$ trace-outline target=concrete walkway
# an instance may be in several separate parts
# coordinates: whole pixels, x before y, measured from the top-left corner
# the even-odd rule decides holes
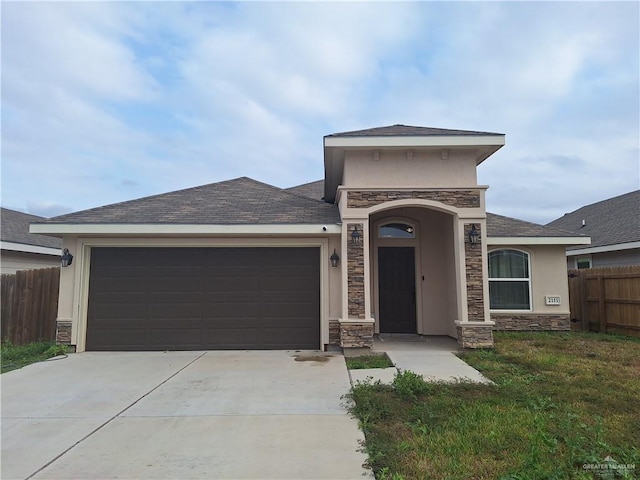
[[[398,334],[380,334],[374,341],[373,352],[385,352],[395,366],[387,369],[374,369],[350,370],[351,382],[363,381],[370,377],[374,382],[378,380],[384,383],[391,383],[397,371],[411,371],[422,376],[429,381],[454,381],[461,379],[481,383],[492,383],[486,377],[455,355],[460,348],[456,340],[449,337],[439,336],[430,337],[426,336]]]
[[[2,375],[2,479],[199,479],[360,479],[373,477],[362,466],[367,457],[359,450],[363,437],[355,419],[351,418],[341,404],[341,397],[350,387],[343,355],[276,351],[211,352],[85,353],[71,355],[66,359],[39,363]]]

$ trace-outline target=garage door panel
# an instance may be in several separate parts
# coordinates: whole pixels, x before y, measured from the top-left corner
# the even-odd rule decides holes
[[[132,332],[131,336],[135,337],[135,335],[144,335],[145,330],[144,325],[144,318],[137,319],[133,318],[125,319],[115,318],[117,319],[112,319],[96,322],[93,327],[97,332],[103,332],[102,335],[106,332],[113,335],[117,338],[123,332]]]
[[[125,301],[119,297],[117,301],[112,302],[104,298],[94,303],[95,308],[99,310],[100,314],[99,318],[111,319],[120,318],[145,318],[147,307],[145,299],[132,299]]]
[[[101,295],[112,293],[123,294],[129,294],[138,292],[145,293],[148,291],[148,281],[144,278],[120,277],[96,277],[93,286],[96,291]]]
[[[147,330],[151,331],[155,329],[162,330],[178,329],[193,330],[202,328],[202,318],[193,316],[195,317],[169,318],[156,317],[152,318],[147,318],[141,323]]]
[[[217,277],[210,276],[203,278],[202,289],[204,292],[225,293],[232,293],[236,292],[244,294],[260,291],[262,280],[253,272],[251,276],[235,276],[231,277],[215,276]]]
[[[189,277],[184,276],[182,277],[175,276],[166,278],[160,277],[153,278],[149,285],[150,291],[156,294],[161,293],[184,292],[199,292],[202,288],[202,278],[193,276]]]
[[[319,248],[96,248],[92,249],[89,294],[89,315],[87,327],[87,350],[229,349],[318,348],[320,339],[319,316]]]
[[[203,302],[202,307],[203,317],[216,318],[230,317],[234,318],[251,317],[259,317],[260,313],[261,305],[255,295],[248,296],[240,295],[236,295],[231,298],[229,296],[207,297],[205,302]]]
[[[255,346],[259,344],[259,338],[257,329],[253,328],[218,328],[212,329],[203,329],[203,338],[206,344],[216,346],[213,348],[225,348],[226,345],[230,348],[256,348]]]
[[[145,350],[144,346],[148,343],[146,336],[146,330],[139,328],[110,328],[108,329],[96,329],[95,334],[100,336],[100,338],[104,339],[102,343],[96,345],[91,349],[99,351],[111,350],[110,345],[120,345],[122,350],[130,349],[133,350]]]
[[[148,294],[146,298],[151,308],[158,308],[164,305],[173,303],[182,304],[200,304],[202,301],[202,295],[200,292],[184,291],[172,291],[168,292],[156,292]]]
[[[262,291],[265,293],[269,293],[276,294],[281,292],[291,295],[289,294],[295,293],[295,294],[308,292],[309,283],[306,278],[294,278],[278,279],[275,277],[262,279],[263,287]]]
[[[315,312],[314,304],[304,303],[299,303],[264,303],[261,314],[262,318],[274,319],[281,318],[284,320],[288,318],[303,319],[307,319],[314,316]]]
[[[205,318],[202,323],[203,328],[206,328],[210,330],[221,329],[257,329],[260,325],[260,317],[256,316],[236,317],[224,317],[218,316],[214,318]]]
[[[310,330],[286,330],[275,328],[267,329],[262,332],[262,337],[261,342],[267,349],[287,349],[290,342],[296,340],[301,346],[298,348],[305,349],[316,349],[315,340],[316,336],[314,332]]]
[[[188,326],[201,327],[202,321],[201,312],[199,308],[192,308],[184,311],[176,307],[174,308],[168,308],[163,312],[154,314],[148,314],[144,321],[144,325],[147,327],[156,326],[173,326],[178,327],[181,325]]]
[[[178,346],[191,349],[196,349],[201,348],[202,343],[201,341],[202,333],[200,328],[152,328],[150,331],[150,337],[149,341],[150,345],[173,350]]]
[[[106,248],[93,248],[91,254],[92,264],[96,264],[100,268],[113,269],[111,268],[120,267],[127,268],[131,267],[135,268],[144,267],[148,264],[142,259],[151,253],[152,249],[137,249],[125,248],[119,249],[116,255],[112,254],[114,249]]]

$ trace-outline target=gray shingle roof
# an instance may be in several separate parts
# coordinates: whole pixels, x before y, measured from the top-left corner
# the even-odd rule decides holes
[[[487,212],[487,233],[488,237],[579,237],[583,236],[572,232],[533,223],[509,217],[499,215]]]
[[[456,130],[436,128],[411,126],[398,124],[390,126],[379,127],[339,133],[328,135],[328,137],[357,137],[380,136],[474,136],[483,135],[500,136],[504,134],[487,132],[460,130]]]
[[[324,196],[324,180],[319,180],[314,182],[310,182],[302,185],[291,187],[284,190],[287,192],[306,197],[318,200],[322,200]]]
[[[46,220],[45,218],[5,208],[1,208],[1,221],[0,236],[2,241],[37,246],[53,248],[62,248],[62,240],[58,238],[37,234],[33,234],[29,233],[29,223]]]
[[[605,246],[631,242],[640,241],[640,189],[625,194],[582,207],[549,223],[548,226],[563,229],[590,236],[592,240],[590,247]],[[581,226],[585,219],[585,227]]]
[[[335,205],[291,193],[276,187],[262,183],[246,177],[220,182],[95,208],[51,218],[42,222],[48,224],[200,224],[223,225],[259,224],[333,224],[340,222],[339,212]]]

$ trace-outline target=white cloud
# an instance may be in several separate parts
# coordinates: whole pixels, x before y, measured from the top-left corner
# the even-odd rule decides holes
[[[632,3],[427,2],[368,3],[224,3],[220,2],[108,3],[3,3],[2,30],[2,157],[3,204],[45,210],[50,203],[78,209],[244,175],[285,187],[322,177],[322,136],[333,132],[396,123],[506,132],[508,144],[479,168],[480,181],[492,185],[488,193],[489,210],[523,218],[547,222],[577,202],[588,203],[638,187],[638,4]],[[60,182],[60,173],[73,180]]]

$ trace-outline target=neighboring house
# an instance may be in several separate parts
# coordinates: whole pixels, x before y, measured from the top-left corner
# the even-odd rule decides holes
[[[452,336],[464,347],[492,347],[494,329],[569,330],[568,290],[564,254],[566,246],[589,243],[586,237],[485,212],[485,186],[477,184],[476,167],[505,144],[502,134],[393,125],[324,137],[325,180],[283,190],[245,177],[68,214],[32,224],[31,232],[59,236],[75,257],[72,267],[62,269],[57,330],[57,342],[74,345],[77,350],[315,349],[370,347],[377,332]]]
[[[586,206],[565,215],[549,223],[548,226],[586,235],[591,238],[591,245],[568,246],[566,253],[567,257],[567,265],[569,269],[580,268],[603,267],[633,265],[640,265],[640,190],[631,192]]]
[[[36,216],[5,208],[1,208],[0,243],[0,268],[2,274],[11,274],[21,270],[45,268],[60,266],[60,260],[62,243],[61,239],[43,235],[29,233],[29,223],[46,220],[42,217]]]

